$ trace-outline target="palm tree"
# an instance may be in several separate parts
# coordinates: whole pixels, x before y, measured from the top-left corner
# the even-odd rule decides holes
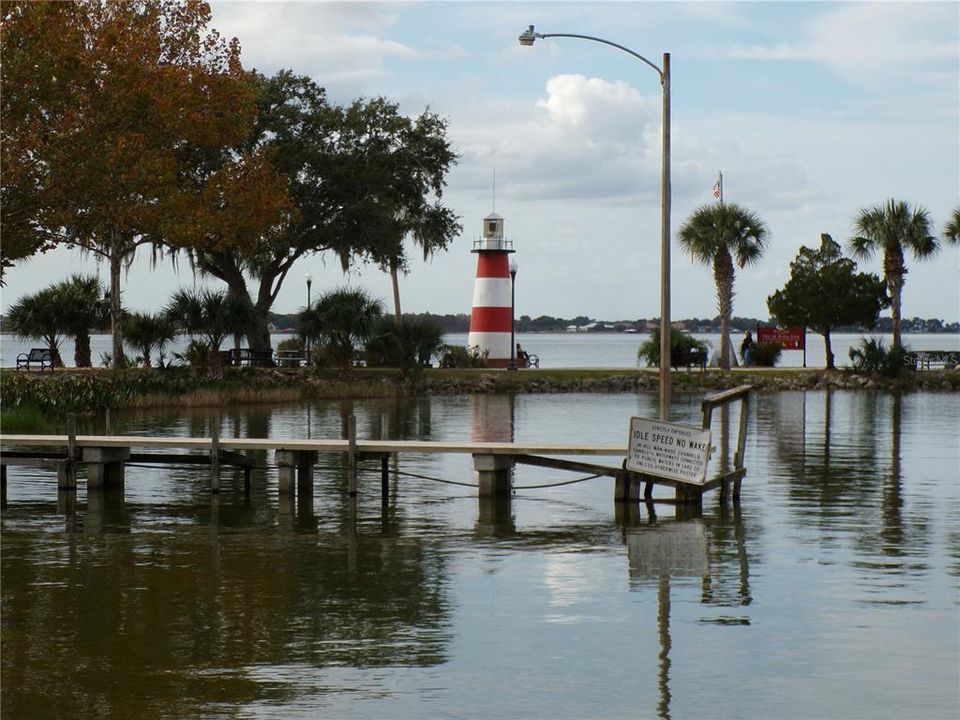
[[[944,237],[945,241],[951,244],[960,244],[960,206],[957,206],[953,211],[952,216],[944,228]]]
[[[915,258],[919,260],[931,257],[939,251],[939,244],[933,233],[933,226],[926,210],[920,207],[911,208],[906,202],[890,199],[881,205],[861,209],[855,221],[855,235],[849,241],[849,247],[856,258],[864,260],[870,259],[875,252],[883,252],[884,279],[890,292],[893,324],[893,349],[901,348],[901,296],[907,271],[904,257],[905,249],[909,249]]]
[[[717,291],[718,308],[721,320],[720,366],[726,369],[730,368],[730,320],[732,316],[735,272],[733,262],[734,257],[740,269],[757,262],[765,250],[769,237],[769,232],[760,217],[751,211],[737,204],[721,204],[703,206],[695,211],[680,229],[678,238],[681,246],[696,260],[706,265],[712,265]]]
[[[6,326],[21,338],[40,338],[51,352],[54,368],[63,365],[59,350],[65,334],[60,319],[60,307],[57,301],[57,297],[52,288],[47,288],[37,293],[19,298],[9,309],[4,319]]]
[[[355,352],[369,338],[377,318],[382,314],[383,308],[382,302],[369,296],[363,289],[340,288],[323,294],[314,304],[312,308],[300,314],[301,334],[319,342],[326,347],[345,373],[350,373]]]
[[[366,359],[369,365],[384,367],[397,367],[404,373],[415,372],[429,363],[432,357],[438,353],[443,344],[443,329],[437,324],[420,317],[403,317],[401,324],[397,325],[394,318],[384,315],[375,322],[365,346]]]
[[[151,367],[151,353],[155,347],[160,355],[162,367],[163,350],[165,345],[176,337],[178,333],[176,324],[170,316],[165,313],[152,313],[130,312],[124,319],[124,341],[140,353],[144,367]]]
[[[248,297],[230,295],[224,291],[212,291],[208,289],[194,290],[180,289],[172,297],[163,314],[171,318],[182,331],[192,336],[201,338],[211,352],[217,352],[224,341],[229,335],[242,334],[250,325],[253,307]]]
[[[66,280],[52,286],[51,289],[56,296],[56,304],[59,308],[61,329],[66,333],[75,336],[75,353],[74,358],[76,367],[91,367],[91,330],[105,330],[110,324],[109,300],[105,298],[103,284],[97,276],[91,275],[85,276],[74,274]]]

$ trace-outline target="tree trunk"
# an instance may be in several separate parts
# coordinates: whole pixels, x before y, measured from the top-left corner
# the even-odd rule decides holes
[[[720,349],[721,355],[719,364],[722,369],[730,370],[730,321],[732,317],[734,273],[732,258],[728,250],[722,249],[714,258],[714,276],[717,289],[718,309],[721,321],[721,345]]]
[[[397,262],[391,260],[390,271],[392,283],[396,322],[398,326],[402,323],[402,317],[400,299],[398,272]]]
[[[892,278],[888,283],[891,297],[891,308],[893,328],[893,348],[901,348],[901,299],[902,281]]]
[[[119,369],[124,366],[124,359],[122,325],[121,282],[121,273],[123,256],[121,234],[116,229],[112,229],[110,241],[110,307],[112,342],[112,368]]]
[[[901,301],[902,289],[905,282],[905,268],[902,247],[898,244],[885,248],[884,261],[884,272],[891,298],[891,309],[893,329],[893,348],[899,349],[901,345]]]
[[[826,362],[826,369],[831,370],[835,369],[835,362],[834,364],[835,357],[832,349],[830,331],[826,330],[823,334],[825,344]]]
[[[247,339],[251,349],[258,350],[271,350],[272,346],[269,327],[269,302],[264,306],[263,302],[258,302],[254,307],[254,318],[251,326],[246,334]]]
[[[44,336],[44,339],[47,344],[47,347],[51,354],[51,359],[52,367],[63,367],[62,358],[59,349],[59,342],[57,338],[53,336]]]
[[[272,304],[269,291],[270,280],[261,280],[257,301],[254,306],[254,315],[250,326],[243,334],[246,338],[251,349],[258,350],[271,350],[269,326],[269,311]],[[200,264],[203,270],[225,282],[228,288],[228,295],[249,297],[246,280],[233,258],[223,254],[215,254],[201,259]]]
[[[272,289],[275,275],[266,275],[258,279],[259,284],[256,303],[254,305],[254,323],[251,329],[252,333],[246,335],[251,348],[264,351],[272,349],[272,345],[269,326],[269,313],[274,300]]]
[[[89,332],[79,333],[75,338],[75,353],[74,358],[76,367],[92,367],[91,354],[91,340]]]

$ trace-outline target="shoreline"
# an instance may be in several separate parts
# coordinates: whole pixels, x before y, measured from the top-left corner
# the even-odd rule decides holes
[[[555,394],[656,392],[659,386],[658,368],[587,368],[504,370],[474,369],[427,369],[408,377],[389,369],[356,369],[346,378],[336,370],[298,368],[227,368],[214,377],[199,376],[188,368],[140,368],[123,370],[63,368],[53,372],[3,370],[0,374],[0,400],[3,408],[31,407],[56,413],[171,407],[220,407],[234,404],[295,402],[320,399],[362,399],[443,395],[501,394]],[[960,370],[907,371],[897,378],[861,375],[849,371],[802,368],[709,368],[705,370],[674,370],[671,377],[674,394],[717,392],[748,384],[759,392],[818,390],[871,390],[891,392],[960,392]]]

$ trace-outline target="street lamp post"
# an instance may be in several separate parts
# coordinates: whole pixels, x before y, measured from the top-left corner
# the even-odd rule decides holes
[[[311,311],[311,295],[312,275],[308,271],[305,275],[306,286],[307,290],[307,311]],[[309,366],[311,358],[311,341],[309,335],[306,335],[305,340],[306,345],[305,352],[307,365]]]
[[[670,172],[670,54],[664,52],[662,68],[636,52],[616,43],[600,38],[586,35],[562,33],[537,33],[532,25],[518,37],[522,46],[532,46],[537,38],[566,37],[584,39],[612,46],[640,60],[657,72],[660,77],[663,92],[662,113],[661,218],[661,265],[659,399],[659,419],[665,421],[669,420],[671,396],[670,347],[670,216],[671,195]]]
[[[511,279],[511,333],[510,362],[507,370],[513,371],[517,371],[517,363],[515,337],[515,282],[518,269],[518,263],[512,258],[509,265],[509,271]]]

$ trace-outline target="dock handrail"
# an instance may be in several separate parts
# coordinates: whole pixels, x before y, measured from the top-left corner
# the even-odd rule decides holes
[[[711,428],[713,410],[739,400],[742,404],[740,414],[736,450],[734,454],[734,470],[719,478],[721,482],[722,494],[726,490],[725,486],[728,479],[733,480],[733,498],[738,498],[740,494],[740,486],[742,477],[745,472],[744,459],[749,411],[749,395],[753,389],[752,385],[747,384],[712,395],[706,396],[702,402],[703,421],[702,428],[707,429]]]
[[[731,402],[749,393],[753,389],[753,385],[744,385],[712,395],[707,396],[703,399],[702,404],[703,410]]]

